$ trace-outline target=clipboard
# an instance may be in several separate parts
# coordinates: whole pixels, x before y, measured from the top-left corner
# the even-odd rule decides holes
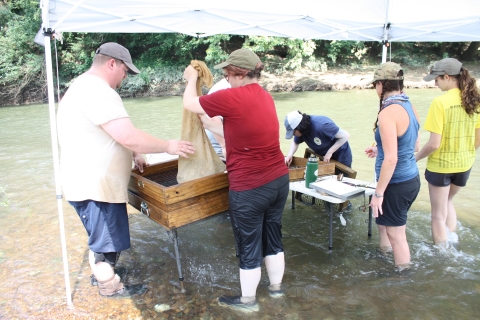
[[[363,189],[352,186],[333,179],[328,179],[310,183],[310,187],[314,189],[319,192],[322,192],[327,194],[341,199],[346,200],[365,194],[365,190]]]

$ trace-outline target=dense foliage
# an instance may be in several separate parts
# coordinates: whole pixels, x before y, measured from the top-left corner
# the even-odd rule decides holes
[[[41,96],[45,86],[43,55],[43,48],[33,43],[33,38],[41,23],[38,1],[6,1],[0,2],[0,103],[22,102],[26,92]]]
[[[333,66],[341,66],[356,68],[366,64],[377,64],[380,59],[382,47],[380,42],[306,40],[272,37],[225,35],[217,35],[204,38],[195,38],[187,35],[170,33],[160,34],[104,34],[66,33],[55,43],[57,52],[52,45],[52,57],[58,57],[60,88],[62,92],[67,88],[72,79],[88,69],[91,63],[95,49],[102,43],[112,41],[120,43],[129,49],[136,64],[142,72],[138,77],[130,77],[125,81],[121,91],[122,95],[134,96],[139,93],[157,90],[163,84],[176,83],[181,80],[183,68],[193,59],[204,60],[211,66],[223,60],[234,50],[243,47],[249,48],[257,53],[265,64],[267,73],[280,74],[286,71],[306,68],[317,71],[324,71]],[[0,6],[0,105],[25,103],[45,100],[45,90],[44,49],[32,42],[41,24],[38,0],[2,0]],[[447,56],[457,57],[463,59],[474,59],[478,53],[479,41],[470,43],[393,43],[392,60],[410,66],[428,65],[432,61]]]

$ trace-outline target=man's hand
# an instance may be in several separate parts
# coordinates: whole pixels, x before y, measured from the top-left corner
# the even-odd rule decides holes
[[[195,149],[192,143],[187,141],[172,140],[168,140],[167,143],[167,150],[166,152],[172,155],[178,155],[183,157],[188,158],[188,154],[193,154],[195,150]]]

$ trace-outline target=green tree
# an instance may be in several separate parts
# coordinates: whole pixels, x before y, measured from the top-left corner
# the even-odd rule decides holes
[[[461,55],[461,59],[465,61],[472,61],[476,58],[475,57],[479,55],[480,41],[475,41],[477,42],[471,42],[468,46],[468,47]]]
[[[358,41],[316,40],[316,45],[315,56],[324,58],[331,65],[335,65],[345,63],[357,63],[367,56],[371,47],[367,43],[362,41]]]
[[[249,48],[261,56],[265,57],[266,66],[266,70],[275,73],[279,73],[288,70],[297,70],[302,67],[302,65],[308,61],[315,61],[313,54],[316,46],[314,41],[310,40],[306,40],[289,38],[274,37],[254,36],[249,36],[246,40],[244,46]]]
[[[34,37],[41,23],[38,1],[25,1],[3,1],[0,5],[0,85],[2,88],[0,91],[0,101],[11,101],[14,103],[21,103],[33,99],[33,96],[44,93],[44,87],[43,83],[45,78],[43,52],[42,48],[37,45],[33,42]]]

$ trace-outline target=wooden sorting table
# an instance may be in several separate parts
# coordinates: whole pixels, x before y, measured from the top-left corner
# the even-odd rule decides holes
[[[129,203],[147,217],[167,229],[169,236],[173,242],[181,289],[184,293],[183,283],[184,279],[181,265],[178,242],[177,228],[209,217],[228,210],[229,206],[228,199],[229,182],[227,172],[220,173],[179,184],[176,179],[178,171],[178,160],[172,160],[145,167],[143,174],[137,169],[132,170],[128,188]],[[304,173],[308,159],[294,157],[289,172],[291,181],[299,180],[304,178]],[[319,161],[318,175],[329,175],[335,172],[335,165]]]
[[[295,209],[295,200],[296,192],[298,192],[309,195],[315,199],[319,199],[324,201],[327,214],[329,215],[329,251],[333,250],[333,204],[339,204],[345,202],[342,199],[327,195],[324,195],[318,192],[314,189],[306,188],[305,185],[305,180],[290,182],[290,189],[292,192],[292,209]],[[371,207],[368,207],[369,222],[368,223],[368,237],[371,237],[372,233],[372,211]],[[373,195],[376,189],[370,188],[365,188],[357,187],[365,190],[365,196],[369,199],[368,203],[370,203]],[[368,185],[369,183],[364,181],[348,178],[343,178],[343,182],[344,181],[357,185],[357,184],[364,185]],[[336,175],[331,177],[336,179]],[[362,194],[358,196],[364,196]]]

